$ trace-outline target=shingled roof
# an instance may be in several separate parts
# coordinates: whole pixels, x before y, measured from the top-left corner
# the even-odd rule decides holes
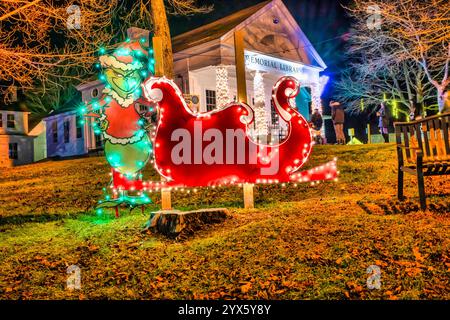
[[[272,1],[265,1],[254,6],[242,10],[218,20],[177,36],[172,39],[173,51],[177,52],[218,39],[247,19]]]
[[[30,111],[26,105],[26,103],[22,101],[17,101],[19,102],[14,102],[9,104],[5,104],[1,103],[0,106],[0,111],[5,111],[24,112],[30,112]]]

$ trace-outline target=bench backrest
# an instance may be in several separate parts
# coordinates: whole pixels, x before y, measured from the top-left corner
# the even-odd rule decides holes
[[[433,162],[450,161],[450,144],[449,140],[450,134],[450,113],[449,113],[439,115],[425,118],[424,119],[410,122],[400,122],[394,123],[395,128],[397,145],[408,147],[404,149],[404,158],[406,162],[415,162],[415,153],[413,149],[416,148],[422,150],[424,162]]]

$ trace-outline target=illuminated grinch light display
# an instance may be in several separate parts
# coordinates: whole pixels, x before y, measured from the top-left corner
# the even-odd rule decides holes
[[[118,216],[118,206],[123,203],[133,207],[150,203],[150,199],[144,191],[141,171],[147,164],[153,151],[151,140],[149,136],[149,129],[151,125],[151,117],[153,105],[142,96],[141,84],[148,76],[152,67],[152,61],[148,59],[150,53],[141,46],[145,39],[139,41],[128,41],[115,50],[113,54],[100,56],[100,62],[103,72],[99,78],[106,84],[102,97],[98,100],[93,100],[83,111],[86,117],[92,117],[97,120],[93,124],[97,134],[102,134],[105,140],[105,156],[112,169],[111,194],[107,194],[105,200],[99,203],[98,210],[107,207],[115,207]],[[148,107],[145,111],[140,111],[141,104]]]
[[[110,55],[102,55],[99,60],[104,71],[101,77],[106,86],[101,99],[91,102],[83,111],[87,117],[95,118],[96,131],[105,137],[105,156],[112,169],[112,181],[105,199],[99,202],[98,209],[114,207],[118,216],[118,208],[122,203],[132,207],[150,204],[148,193],[162,189],[201,187],[212,187],[225,185],[300,182],[310,182],[337,179],[336,160],[307,171],[299,171],[309,159],[313,144],[310,127],[304,117],[292,107],[291,102],[299,92],[300,85],[297,79],[290,77],[282,77],[274,87],[272,98],[278,114],[288,125],[288,137],[280,143],[266,143],[251,137],[249,127],[255,120],[253,109],[245,103],[231,103],[220,109],[204,113],[193,112],[187,105],[180,90],[174,82],[165,78],[149,77],[148,51],[142,48],[141,41],[124,43]],[[152,157],[157,172],[164,177],[163,181],[145,181],[141,172]],[[156,132],[150,132],[152,115],[157,110],[159,115]],[[137,104],[148,106],[150,111],[142,112],[136,108]]]

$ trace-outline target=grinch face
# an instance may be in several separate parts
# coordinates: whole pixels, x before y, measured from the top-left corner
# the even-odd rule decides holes
[[[138,88],[141,84],[141,78],[138,70],[125,71],[117,68],[109,67],[105,71],[106,80],[113,90],[122,98],[126,98]]]

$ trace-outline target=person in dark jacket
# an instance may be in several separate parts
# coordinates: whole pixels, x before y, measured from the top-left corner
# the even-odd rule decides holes
[[[314,141],[317,144],[323,144],[324,140],[322,136],[321,131],[323,124],[323,119],[319,111],[320,110],[316,108],[311,116],[310,123],[312,130]]]
[[[320,131],[323,125],[323,119],[319,111],[320,110],[316,108],[311,116],[311,118],[310,122],[312,123],[313,129]]]
[[[330,103],[332,118],[335,130],[337,142],[339,144],[346,144],[346,140],[344,132],[345,114],[344,110],[340,102],[332,101]]]
[[[378,118],[379,116],[379,122],[378,126],[382,135],[384,139],[385,143],[389,143],[389,133],[388,129],[389,125],[389,118],[384,103],[381,103],[381,107],[377,113]]]

